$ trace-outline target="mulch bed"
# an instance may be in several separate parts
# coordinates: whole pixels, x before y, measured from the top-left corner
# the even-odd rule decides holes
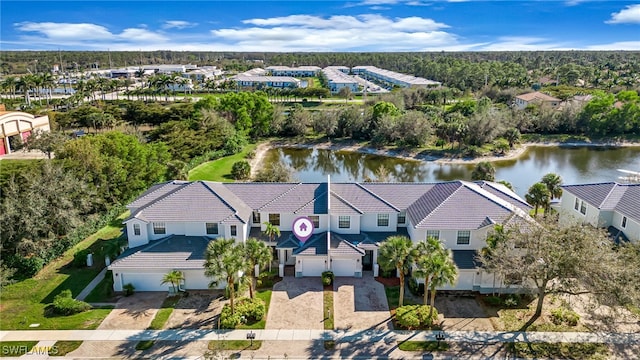
[[[376,277],[375,280],[381,283],[386,286],[399,286],[400,284],[400,279],[398,278],[388,278]]]

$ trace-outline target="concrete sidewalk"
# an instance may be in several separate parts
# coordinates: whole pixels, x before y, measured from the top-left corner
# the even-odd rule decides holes
[[[84,301],[84,300],[91,292],[105,277],[106,271],[107,273],[107,269],[106,267],[101,270],[101,271],[80,293],[76,298],[77,300]]]
[[[640,333],[612,333],[600,332],[596,333],[576,332],[498,332],[476,331],[453,331],[449,332],[429,331],[365,330],[361,331],[317,330],[282,330],[252,330],[256,335],[255,340],[288,341],[333,340],[344,342],[353,342],[360,341],[371,342],[386,341],[435,341],[437,334],[441,333],[445,335],[444,341],[453,342],[484,343],[541,342],[629,344],[640,344]],[[29,340],[42,341],[65,340],[98,341],[129,341],[152,340],[183,341],[232,340],[245,340],[249,330],[210,330],[172,329],[170,330],[34,330],[0,331],[0,341],[18,341]]]

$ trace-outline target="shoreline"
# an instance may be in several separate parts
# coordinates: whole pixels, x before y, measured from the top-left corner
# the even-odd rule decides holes
[[[531,147],[559,147],[578,148],[582,147],[599,148],[611,148],[640,147],[640,142],[559,142],[555,141],[543,142],[526,142],[515,146],[514,148],[502,155],[491,155],[472,158],[459,158],[448,156],[440,156],[427,153],[403,150],[385,149],[379,149],[369,146],[365,146],[352,142],[333,142],[327,141],[319,143],[301,143],[293,144],[281,141],[268,141],[259,144],[256,150],[256,154],[250,163],[252,176],[260,170],[266,151],[277,148],[312,149],[317,149],[337,151],[354,152],[365,154],[392,157],[407,160],[430,162],[438,164],[476,164],[482,162],[493,162],[515,160],[519,158]]]

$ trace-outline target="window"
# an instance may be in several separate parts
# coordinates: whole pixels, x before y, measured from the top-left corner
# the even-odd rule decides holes
[[[212,234],[214,235],[218,234],[218,223],[206,223],[206,234]]]
[[[231,225],[230,228],[230,235],[233,236],[237,236],[237,226],[235,225]]]
[[[627,218],[626,216],[623,216],[622,220],[621,225],[622,228],[626,228]]]
[[[350,216],[339,216],[338,219],[338,227],[341,228],[350,228]]]
[[[377,217],[377,223],[378,227],[385,227],[389,226],[389,214],[378,214]]]
[[[153,225],[153,230],[154,234],[166,234],[166,230],[165,223],[161,222],[154,222]]]
[[[260,213],[256,211],[255,210],[252,214],[253,223],[256,224],[260,224],[261,220],[260,219]]]
[[[313,215],[311,216],[309,216],[309,217],[313,224],[314,229],[316,229],[320,227],[320,221],[319,216]]]
[[[427,230],[426,237],[427,239],[432,238],[439,240],[439,230]]]
[[[406,222],[406,212],[401,212],[399,213],[398,214],[397,223],[400,224],[405,224]]]
[[[458,231],[457,236],[457,244],[460,245],[468,245],[470,242],[470,231],[466,230],[464,231]]]
[[[583,201],[581,201],[580,214],[581,212],[584,216],[586,214],[587,206],[586,208],[586,203]]]
[[[280,226],[280,214],[269,214],[269,223],[270,223],[274,226]]]
[[[576,211],[579,210],[579,204],[580,202],[578,198],[575,199],[574,208]]]
[[[140,224],[133,224],[133,227],[134,235],[139,236],[141,233]]]

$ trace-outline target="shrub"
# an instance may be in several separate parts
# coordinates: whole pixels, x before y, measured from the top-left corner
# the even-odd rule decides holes
[[[90,252],[88,249],[78,250],[74,255],[73,264],[74,267],[79,268],[86,267],[87,265],[87,257]]]
[[[24,257],[17,255],[12,255],[7,261],[9,267],[17,269],[13,277],[17,279],[22,279],[29,278],[33,276],[39,272],[42,268],[44,264],[44,260],[42,258],[35,256],[28,257]]]
[[[132,283],[128,283],[123,286],[124,295],[126,296],[130,296],[134,294],[135,290],[135,288],[133,284]]]
[[[335,277],[332,271],[324,271],[321,276],[323,285],[327,286],[332,284],[333,281]]]
[[[251,172],[251,168],[249,163],[247,161],[243,160],[242,161],[238,161],[233,164],[231,172],[232,177],[236,180],[244,180],[249,178]]]
[[[229,304],[225,304],[221,312],[220,317],[220,328],[225,329],[234,329],[241,321],[241,315],[237,311],[232,314]]]
[[[254,159],[256,155],[256,151],[255,150],[253,150],[249,152],[245,155],[246,160],[247,159]]]
[[[503,304],[503,299],[498,296],[488,296],[484,298],[484,299],[486,303],[492,306],[502,306]]]
[[[519,301],[519,299],[517,295],[511,294],[504,300],[504,305],[508,307],[515,307],[518,305]]]
[[[89,310],[91,306],[85,302],[73,299],[71,291],[69,289],[65,289],[58,294],[54,297],[53,306],[53,310],[56,314],[65,315],[71,315]]]
[[[579,314],[572,310],[564,308],[559,308],[551,310],[551,318],[553,323],[557,325],[562,325],[560,324],[565,323],[570,326],[577,326],[580,318]]]
[[[248,298],[244,298],[237,301],[235,308],[236,313],[240,314],[241,319],[244,318],[246,323],[253,323],[262,320],[266,313],[264,300],[256,298],[252,299]]]
[[[405,305],[396,309],[396,319],[398,324],[410,330],[428,327],[432,325],[437,318],[438,314],[437,309],[433,307],[433,311],[431,317],[429,317],[429,313],[431,306],[427,305]]]
[[[424,283],[418,283],[416,279],[414,278],[410,278],[408,282],[408,286],[410,291],[413,295],[419,296],[423,296],[424,294]]]

